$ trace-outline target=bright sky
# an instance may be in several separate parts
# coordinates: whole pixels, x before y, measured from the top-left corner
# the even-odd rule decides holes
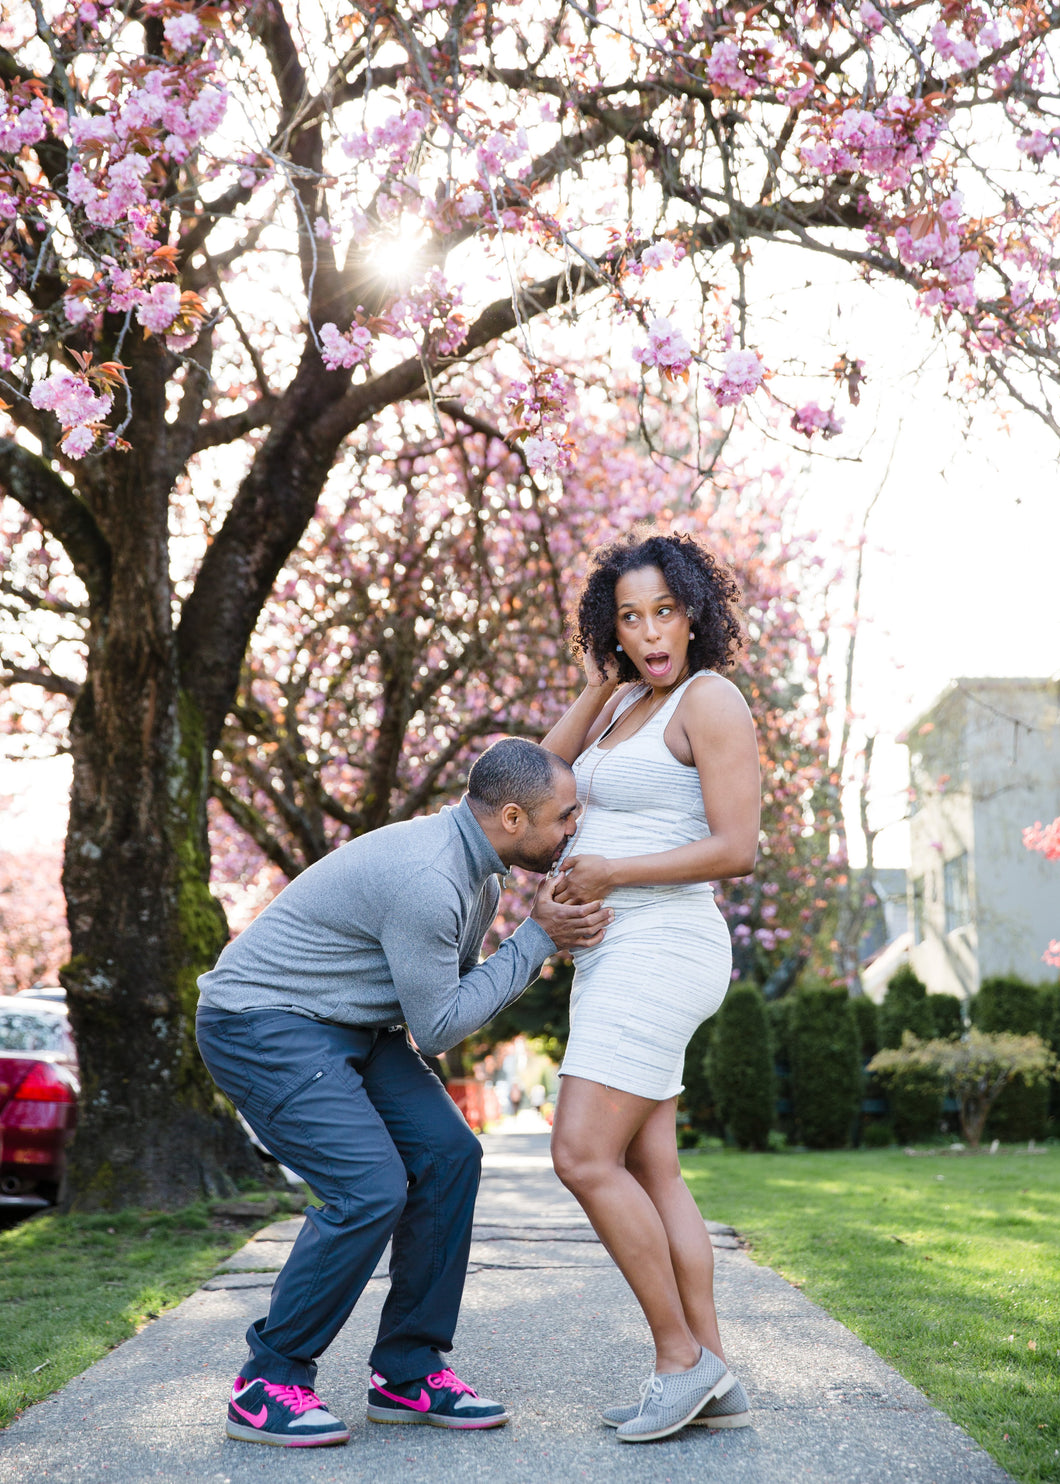
[[[1055,676],[1060,674],[1060,627],[1056,607],[1055,562],[1060,545],[1059,447],[1053,435],[1031,414],[1016,411],[1006,432],[995,409],[980,400],[971,417],[946,395],[948,368],[929,321],[899,306],[893,286],[850,294],[832,289],[827,298],[811,295],[799,310],[810,318],[815,296],[823,334],[835,348],[864,358],[869,379],[859,409],[836,403],[846,420],[845,434],[819,446],[805,473],[799,523],[832,543],[860,530],[864,513],[891,465],[868,525],[853,704],[865,732],[876,734],[870,821],[884,832],[877,839],[877,865],[904,866],[908,857],[907,827],[899,823],[906,809],[907,752],[894,738],[958,676]],[[855,828],[851,829],[851,858],[857,865],[864,858]],[[834,393],[821,384],[813,394],[827,407]]]

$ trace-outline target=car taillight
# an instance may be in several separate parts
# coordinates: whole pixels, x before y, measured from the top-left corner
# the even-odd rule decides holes
[[[32,1067],[13,1094],[12,1101],[25,1101],[72,1104],[76,1102],[76,1095],[71,1085],[58,1069],[48,1064],[38,1063]]]

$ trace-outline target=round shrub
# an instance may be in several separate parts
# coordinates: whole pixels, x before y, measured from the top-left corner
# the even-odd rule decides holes
[[[740,1149],[767,1150],[775,1109],[775,1082],[765,1003],[760,990],[752,983],[737,983],[729,991],[716,1017],[716,1029],[709,1057],[709,1072],[726,1132]]]
[[[933,1034],[931,1014],[926,1003],[927,993],[926,986],[909,965],[902,965],[890,979],[879,1013],[879,1046],[882,1050],[901,1047],[903,1033],[909,1030],[921,1040],[931,1039]]]
[[[812,1148],[843,1148],[849,1141],[861,1098],[861,1063],[858,1030],[848,993],[843,987],[802,988],[795,994],[791,1016],[791,1052],[796,1122],[802,1142]]]

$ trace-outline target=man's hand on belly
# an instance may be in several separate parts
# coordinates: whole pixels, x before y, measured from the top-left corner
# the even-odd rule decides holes
[[[595,946],[602,938],[614,915],[598,898],[581,902],[562,900],[559,895],[565,884],[565,876],[547,877],[539,885],[530,914],[531,918],[540,925],[557,946],[570,951]]]
[[[604,900],[617,884],[614,879],[613,862],[599,855],[574,855],[563,861],[558,868],[556,901],[569,904],[586,904]]]

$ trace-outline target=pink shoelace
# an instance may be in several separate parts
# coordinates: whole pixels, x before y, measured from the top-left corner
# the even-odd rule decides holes
[[[426,1379],[429,1385],[437,1389],[445,1387],[456,1393],[465,1393],[477,1398],[477,1392],[470,1386],[458,1378],[451,1370],[447,1368],[439,1372],[428,1375]]]
[[[296,1415],[315,1408],[322,1408],[323,1404],[312,1390],[298,1385],[287,1385],[263,1382],[263,1388],[268,1395],[288,1408]]]

